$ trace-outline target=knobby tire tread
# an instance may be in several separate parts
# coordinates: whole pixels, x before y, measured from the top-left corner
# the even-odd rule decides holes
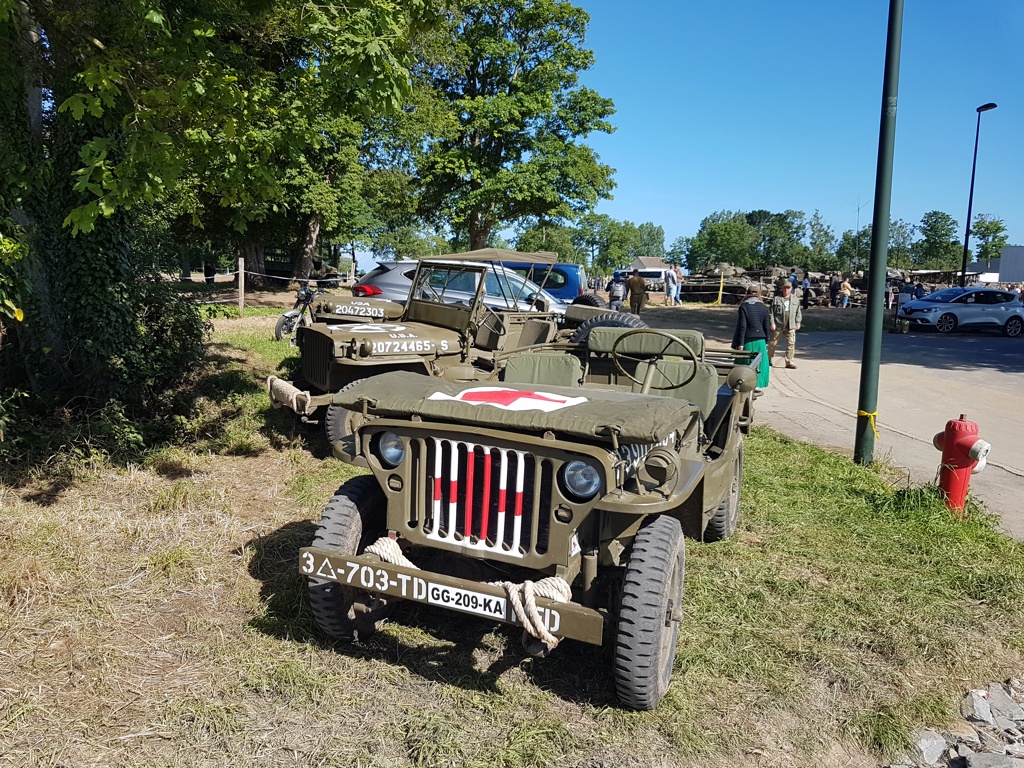
[[[685,552],[681,527],[675,518],[660,515],[644,523],[634,540],[623,580],[615,645],[614,675],[617,693],[623,704],[632,709],[647,710],[655,708],[667,691],[679,626],[665,627],[666,611],[680,596],[669,594],[673,569],[678,561],[680,592],[685,568]],[[666,659],[662,657],[663,639],[671,643]],[[671,633],[669,638],[664,637],[663,632]]]
[[[341,486],[326,506],[312,546],[344,554],[358,554],[383,533],[386,526],[386,500],[374,476],[361,476],[352,479]],[[335,582],[309,577],[309,592],[311,608],[317,626],[329,637],[336,640],[363,640],[373,634],[380,620],[386,617],[386,606],[372,615],[352,612],[353,604],[367,593]]]

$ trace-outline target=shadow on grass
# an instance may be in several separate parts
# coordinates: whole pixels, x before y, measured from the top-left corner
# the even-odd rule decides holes
[[[212,344],[196,369],[174,389],[161,394],[152,410],[143,414],[108,408],[94,402],[55,407],[36,400],[19,412],[19,421],[8,425],[7,445],[0,464],[0,481],[13,488],[28,489],[24,500],[47,507],[58,502],[68,490],[103,466],[147,465],[162,476],[177,479],[193,474],[186,461],[160,459],[160,453],[170,448],[233,454],[259,453],[267,444],[276,449],[299,446],[321,459],[331,454],[320,424],[303,424],[290,410],[272,408],[260,397],[268,370],[254,369],[245,350],[223,344]],[[282,368],[294,365],[295,357],[282,361]],[[260,435],[266,442],[251,440]]]
[[[393,633],[381,632],[360,643],[330,641],[317,629],[310,610],[306,579],[298,573],[299,549],[312,543],[318,526],[310,521],[291,522],[267,535],[251,539],[236,555],[250,550],[249,573],[261,583],[260,595],[265,612],[248,623],[253,629],[279,639],[313,643],[355,659],[383,661],[404,668],[423,679],[483,693],[500,693],[499,678],[515,666],[535,685],[566,701],[607,707],[616,703],[611,674],[611,652],[573,641],[565,641],[546,659],[531,658],[520,646],[521,629],[411,602],[398,603],[389,620],[407,630],[417,630],[437,642],[415,643]],[[504,635],[503,650],[495,652],[484,647],[484,637],[495,630]],[[416,633],[401,631],[399,635]]]

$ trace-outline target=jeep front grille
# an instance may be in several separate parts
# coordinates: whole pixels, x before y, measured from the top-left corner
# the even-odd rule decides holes
[[[331,382],[330,375],[333,362],[334,343],[330,336],[316,331],[305,331],[300,328],[298,332],[302,333],[301,365],[303,379],[309,384],[325,392],[331,390]]]
[[[434,437],[410,439],[416,491],[410,500],[408,522],[410,530],[418,530],[426,539],[499,557],[522,558],[529,554],[545,555],[549,546],[552,491],[556,470],[556,461],[521,451]]]

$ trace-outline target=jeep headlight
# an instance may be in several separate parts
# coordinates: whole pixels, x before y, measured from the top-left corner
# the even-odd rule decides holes
[[[564,466],[562,472],[562,480],[567,491],[572,495],[581,500],[588,500],[592,498],[598,493],[601,483],[601,476],[597,469],[589,463],[579,460],[574,460]]]
[[[377,439],[377,453],[379,458],[384,465],[392,469],[401,464],[405,457],[405,445],[401,438],[396,434],[392,432],[384,432],[379,435]]]

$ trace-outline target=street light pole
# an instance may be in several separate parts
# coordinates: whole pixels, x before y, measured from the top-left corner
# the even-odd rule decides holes
[[[965,287],[969,252],[969,238],[970,232],[977,157],[980,128],[980,118],[982,112],[989,111],[997,107],[996,103],[986,103],[977,108],[977,122],[969,197],[969,202],[967,214],[960,280],[960,287]]]

